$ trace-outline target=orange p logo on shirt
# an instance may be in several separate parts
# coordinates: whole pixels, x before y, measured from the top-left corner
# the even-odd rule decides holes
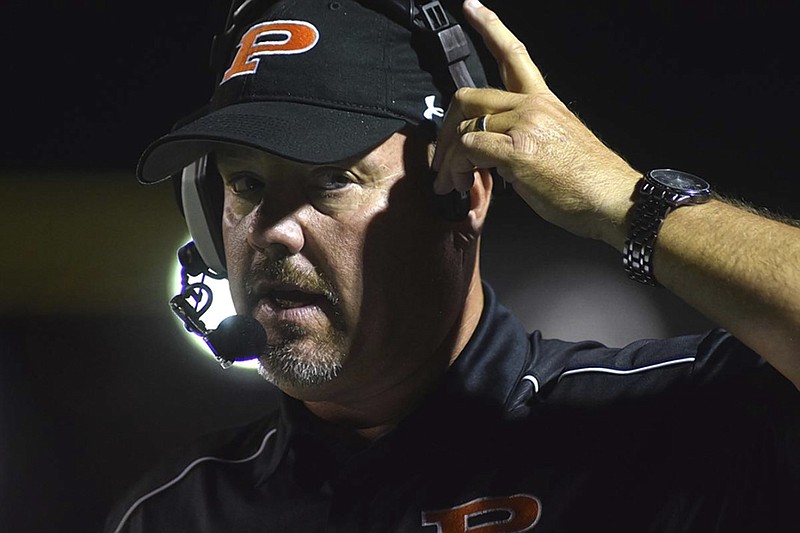
[[[317,28],[308,22],[288,20],[278,20],[257,24],[250,28],[242,37],[232,64],[222,77],[221,84],[236,76],[254,74],[258,67],[260,56],[283,54],[297,54],[305,52],[314,47],[318,41],[319,35]]]
[[[433,511],[423,511],[422,516],[422,526],[436,525],[439,533],[518,533],[530,530],[537,522],[540,516],[541,508],[540,500],[524,493],[507,497],[480,498],[452,508]]]

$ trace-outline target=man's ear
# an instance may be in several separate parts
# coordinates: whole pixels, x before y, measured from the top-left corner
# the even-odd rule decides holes
[[[490,169],[475,169],[474,174],[475,178],[472,187],[470,191],[471,203],[470,217],[474,216],[476,218],[477,230],[481,232],[491,203],[494,180]]]
[[[461,242],[462,246],[471,242],[476,241],[482,232],[492,198],[493,178],[490,169],[475,169],[473,184],[469,192],[471,207],[466,217],[462,220],[454,223],[456,227],[456,233],[458,236],[457,242]]]

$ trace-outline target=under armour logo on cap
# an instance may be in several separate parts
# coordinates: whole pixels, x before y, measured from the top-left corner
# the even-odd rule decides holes
[[[431,94],[424,99],[426,108],[423,115],[426,120],[432,120],[436,117],[442,118],[444,115],[444,109],[441,107],[435,106],[436,95]]]

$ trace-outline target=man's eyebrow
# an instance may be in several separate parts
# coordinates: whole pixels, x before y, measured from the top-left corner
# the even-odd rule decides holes
[[[213,152],[217,162],[227,162],[232,160],[237,161],[244,161],[249,159],[246,155],[238,151],[226,150],[220,150]]]
[[[374,181],[381,181],[398,177],[406,173],[407,169],[402,165],[398,168],[386,164],[378,161],[367,161],[368,157],[351,161],[349,165],[343,165],[342,168],[346,168],[359,176],[368,178]]]
[[[242,152],[236,152],[228,150],[215,152],[215,159],[218,170],[238,170],[244,168],[251,168],[254,164],[254,158]]]

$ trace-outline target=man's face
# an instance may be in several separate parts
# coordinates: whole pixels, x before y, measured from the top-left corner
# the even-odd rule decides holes
[[[313,400],[313,391],[329,390],[334,383],[372,387],[377,391],[411,375],[442,346],[458,315],[465,288],[459,252],[454,247],[451,226],[437,216],[431,206],[431,177],[427,165],[426,143],[398,134],[364,156],[335,164],[311,165],[293,162],[259,151],[238,147],[225,148],[216,155],[225,186],[223,233],[232,296],[238,313],[255,317],[266,330],[269,345],[260,359],[264,376],[293,395]]]

